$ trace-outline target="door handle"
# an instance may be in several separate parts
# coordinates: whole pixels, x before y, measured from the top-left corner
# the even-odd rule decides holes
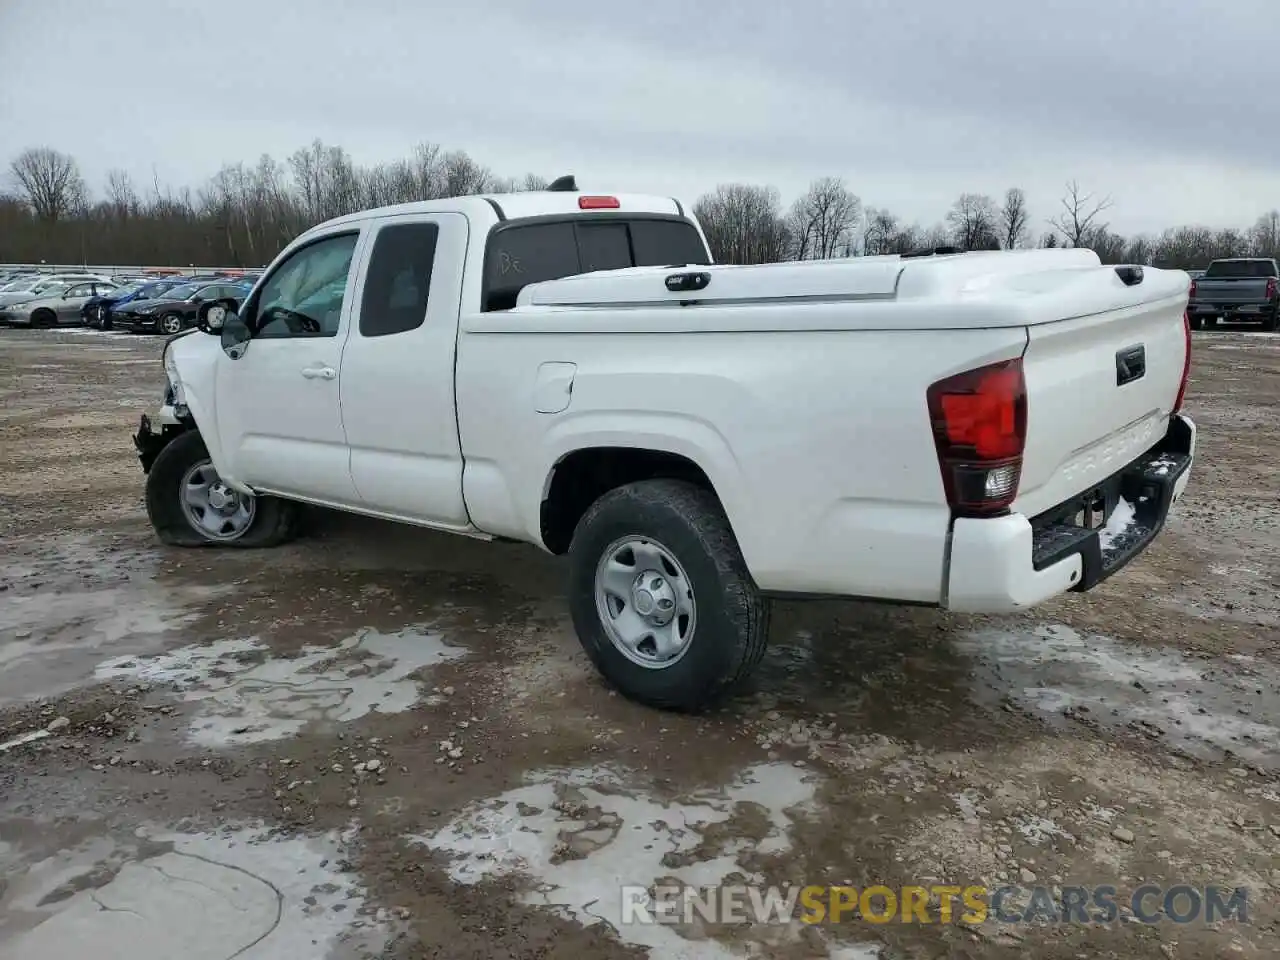
[[[310,379],[315,379],[334,380],[338,374],[334,368],[328,366],[306,367],[301,372],[303,377]]]

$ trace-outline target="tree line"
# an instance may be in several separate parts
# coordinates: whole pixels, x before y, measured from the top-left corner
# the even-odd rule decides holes
[[[119,263],[185,266],[260,266],[271,260],[294,236],[320,221],[371,207],[479,193],[500,193],[544,188],[548,181],[534,173],[516,178],[499,176],[464,152],[422,142],[405,158],[366,166],[355,163],[346,149],[316,140],[281,161],[264,153],[255,164],[227,164],[201,188],[172,188],[157,181],[140,187],[124,170],[108,171],[99,196],[92,193],[73,156],[46,147],[28,148],[11,161],[9,183],[0,193],[0,262]],[[973,250],[1063,246],[1092,248],[1106,263],[1136,263],[1194,270],[1221,256],[1280,256],[1280,211],[1265,212],[1247,229],[1178,226],[1159,233],[1124,236],[1112,230],[1107,216],[1114,199],[1089,193],[1072,180],[1048,217],[1034,217],[1023,190],[1013,186],[1000,197],[963,192],[937,224],[908,223],[888,209],[869,206],[840,178],[823,176],[787,207],[776,187],[726,182],[698,199],[694,208],[718,262],[742,264],[915,252],[950,247]]]

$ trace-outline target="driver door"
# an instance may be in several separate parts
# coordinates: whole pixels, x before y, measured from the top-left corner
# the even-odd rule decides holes
[[[293,251],[274,268],[243,308],[242,317],[254,334],[238,359],[220,355],[216,377],[217,432],[228,476],[258,491],[338,506],[359,504],[350,471],[350,454],[342,422],[339,388],[340,360],[352,313],[350,286],[362,236],[359,226],[349,226],[311,240]]]

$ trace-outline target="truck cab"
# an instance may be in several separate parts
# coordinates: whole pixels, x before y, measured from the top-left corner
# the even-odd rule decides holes
[[[462,197],[388,207],[338,218],[299,235],[269,266],[222,337],[242,335],[245,348],[234,362],[192,343],[167,344],[164,364],[179,393],[161,415],[160,433],[148,443],[143,465],[159,451],[167,434],[197,422],[222,484],[239,495],[266,494],[464,533],[475,533],[463,495],[463,462],[456,416],[454,371],[460,317],[512,309],[525,286],[572,275],[620,268],[713,263],[702,229],[675,198],[580,194],[570,178],[557,189],[520,194]],[[222,536],[236,537],[244,531],[229,521]],[[183,375],[178,377],[176,351],[185,354]]]

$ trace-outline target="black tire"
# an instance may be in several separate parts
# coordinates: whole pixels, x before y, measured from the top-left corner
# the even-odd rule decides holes
[[[1200,316],[1193,316],[1189,318],[1189,324],[1192,330],[1202,330],[1204,327],[1204,319]]]
[[[189,430],[174,438],[158,455],[147,478],[145,499],[148,516],[159,539],[167,545],[186,547],[206,547],[265,548],[282,544],[296,537],[299,513],[295,504],[273,497],[257,497],[253,521],[240,538],[233,540],[213,540],[198,532],[187,518],[182,502],[179,487],[186,472],[201,461],[210,459],[207,448],[197,430]]]
[[[578,523],[569,549],[570,569],[569,602],[574,625],[582,648],[607,681],[630,700],[661,709],[698,712],[714,705],[743,681],[758,664],[766,649],[770,608],[751,577],[721,505],[713,493],[686,482],[666,479],[638,482],[614,489],[596,501]],[[609,545],[627,536],[649,536],[665,547],[684,569],[693,588],[696,616],[687,652],[670,666],[654,668],[638,665],[620,651],[610,637],[595,603],[596,568]]]
[[[186,326],[182,315],[177,313],[166,313],[159,318],[156,325],[156,331],[163,334],[172,335],[182,331]],[[176,329],[169,330],[165,327],[176,325]]]
[[[1275,332],[1280,329],[1280,305],[1276,305],[1272,310],[1268,317],[1262,323],[1262,330],[1265,332]]]
[[[31,324],[32,328],[54,328],[57,324],[56,314],[49,310],[45,309],[35,311],[31,318]]]

